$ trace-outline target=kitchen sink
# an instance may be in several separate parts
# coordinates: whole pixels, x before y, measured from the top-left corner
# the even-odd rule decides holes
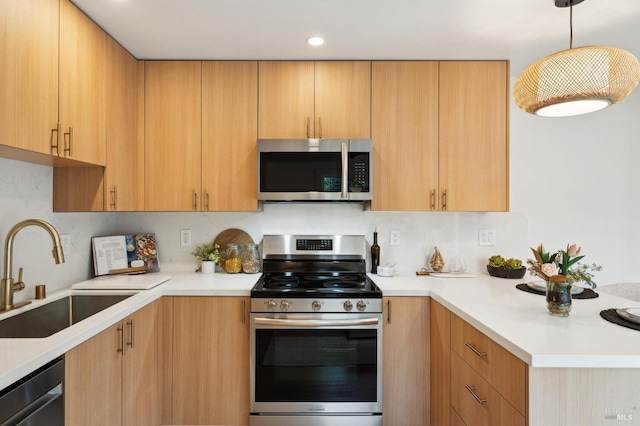
[[[105,309],[131,296],[132,295],[74,295],[59,299],[0,321],[0,338],[44,338],[56,333]]]

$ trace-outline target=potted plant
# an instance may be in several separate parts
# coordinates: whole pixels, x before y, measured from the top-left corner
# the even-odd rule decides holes
[[[506,259],[499,255],[494,255],[489,258],[489,264],[487,265],[487,269],[490,275],[502,278],[516,278],[518,279],[524,277],[526,271],[526,267],[522,266],[522,260],[511,258]]]
[[[213,273],[215,270],[215,265],[219,262],[221,258],[218,244],[210,243],[209,244],[197,245],[195,249],[192,253],[201,263],[200,271],[203,273]]]

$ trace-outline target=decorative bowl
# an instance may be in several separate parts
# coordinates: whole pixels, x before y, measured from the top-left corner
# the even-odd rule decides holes
[[[526,267],[523,266],[519,269],[513,269],[497,268],[490,265],[487,265],[488,272],[491,276],[503,278],[514,279],[519,279],[523,278],[526,272]]]

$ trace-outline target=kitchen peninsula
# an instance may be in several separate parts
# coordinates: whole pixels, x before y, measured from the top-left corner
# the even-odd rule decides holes
[[[439,358],[434,356],[434,328],[440,326],[435,313],[445,312],[454,320],[474,329],[504,349],[525,367],[526,404],[525,415],[529,425],[569,424],[600,425],[611,416],[626,415],[627,424],[638,424],[640,417],[637,413],[637,397],[640,393],[640,353],[637,332],[605,321],[598,315],[602,309],[634,306],[635,302],[602,293],[597,299],[575,300],[569,318],[557,318],[547,314],[544,297],[520,291],[514,287],[518,282],[481,275],[475,278],[442,278],[410,276],[381,277],[370,275],[388,297],[431,297],[432,362],[431,399],[448,389],[448,383],[438,383],[432,371],[448,367],[437,364]],[[63,354],[131,314],[160,298],[174,296],[217,297],[233,296],[246,297],[256,280],[256,275],[199,274],[180,272],[172,274],[172,280],[150,290],[143,291],[75,325],[44,339],[0,339],[0,387],[4,387],[54,358]],[[68,289],[49,295],[47,301],[68,294]],[[432,403],[432,417],[441,409]]]

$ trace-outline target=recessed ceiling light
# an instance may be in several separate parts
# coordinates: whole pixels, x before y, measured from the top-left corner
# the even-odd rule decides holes
[[[324,44],[324,39],[320,37],[310,37],[306,39],[307,44],[308,44],[312,46],[319,46],[323,44]]]

